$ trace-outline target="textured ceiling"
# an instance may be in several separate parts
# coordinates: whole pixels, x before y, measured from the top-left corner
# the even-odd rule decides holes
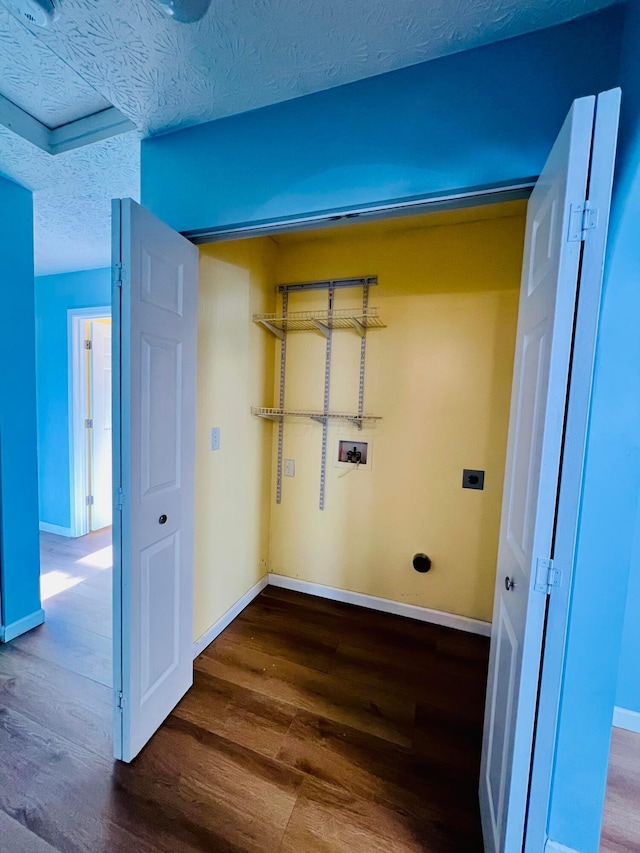
[[[139,140],[136,133],[132,132],[52,157],[0,126],[0,173],[34,191],[34,233],[36,273],[40,275],[110,266],[110,200],[115,197],[139,198],[140,173]]]
[[[545,27],[611,5],[614,0],[348,0],[215,0],[205,18],[197,24],[181,25],[164,16],[152,0],[59,0],[60,14],[52,29],[39,32],[39,38],[146,134],[198,123],[270,104]]]
[[[75,71],[56,56],[31,32],[24,27],[7,11],[0,7],[0,93],[48,127],[54,128],[109,107],[109,103]]]
[[[140,136],[183,127],[267,105],[549,26],[610,6],[615,0],[341,0],[215,0],[203,21],[186,26],[166,18],[152,0],[56,0],[60,14],[51,29],[29,32],[0,7],[0,92],[52,128],[112,104],[136,125]],[[52,158],[0,128],[0,171],[34,190],[37,266],[39,273],[101,266],[109,261],[108,214],[110,197],[139,194],[139,144],[132,134]]]

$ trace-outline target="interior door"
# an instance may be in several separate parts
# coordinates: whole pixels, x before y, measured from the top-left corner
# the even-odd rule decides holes
[[[111,320],[103,319],[90,322],[92,348],[90,352],[90,406],[92,423],[91,438],[91,492],[94,502],[90,508],[90,529],[94,531],[110,526],[112,522],[112,356],[112,337]]]
[[[113,300],[114,436],[114,729],[115,757],[129,762],[135,757],[192,684],[195,425],[198,250],[193,245],[130,199],[113,201],[114,296]]]
[[[582,247],[581,239],[591,152],[595,97],[578,99],[572,107],[531,196],[528,207],[498,559],[481,766],[480,799],[485,849],[494,853],[513,853],[522,849],[547,598],[548,561],[552,556],[578,280]]]

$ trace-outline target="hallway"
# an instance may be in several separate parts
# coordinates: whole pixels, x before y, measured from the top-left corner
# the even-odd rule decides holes
[[[67,538],[47,533],[40,533],[42,605],[46,614],[45,624],[16,639],[12,647],[46,662],[58,665],[72,672],[110,688],[112,684],[112,562],[111,527],[74,539]]]

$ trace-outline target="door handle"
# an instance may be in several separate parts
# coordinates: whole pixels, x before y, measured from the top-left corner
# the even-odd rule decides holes
[[[507,591],[511,591],[515,588],[515,583],[509,576],[505,576],[505,588]]]
[[[159,524],[161,524],[161,525],[166,523],[168,518],[166,514],[162,514],[159,518]]]

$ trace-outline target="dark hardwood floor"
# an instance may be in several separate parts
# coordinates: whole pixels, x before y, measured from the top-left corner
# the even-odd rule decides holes
[[[0,852],[35,851],[148,853],[190,851],[285,853],[403,853],[409,851],[468,853],[482,850],[476,794],[488,649],[487,639],[268,587],[195,662],[195,685],[131,766],[113,762],[111,755],[111,700],[108,644],[110,624],[101,602],[111,573],[95,565],[105,561],[105,544],[97,537],[71,541],[43,535],[43,559],[57,583],[70,588],[46,601],[48,624],[0,649]]]

